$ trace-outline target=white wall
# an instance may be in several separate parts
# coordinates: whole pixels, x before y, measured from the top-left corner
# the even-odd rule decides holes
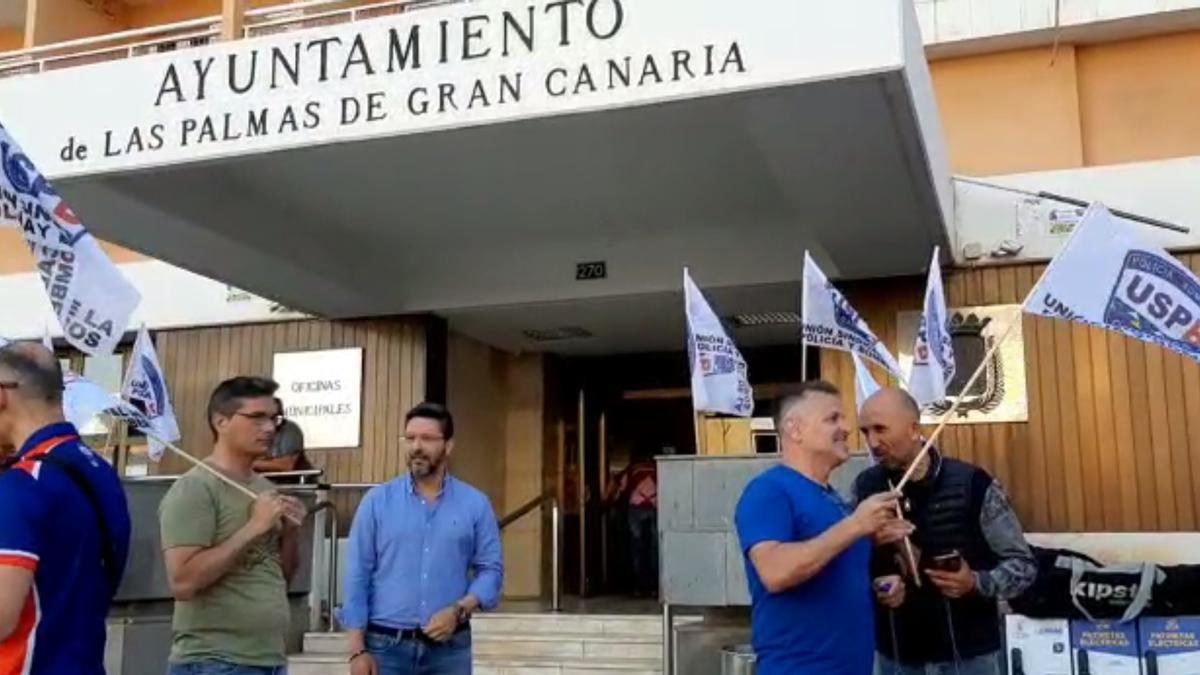
[[[1193,232],[1185,235],[1139,224],[1148,240],[1169,249],[1200,248],[1200,191],[1194,187],[1200,183],[1200,156],[1182,159],[988,177],[980,180],[1033,192],[1046,191],[1087,201],[1099,200],[1111,209],[1119,209],[1189,227]],[[957,181],[955,222],[959,247],[955,252],[957,262],[964,263],[963,248],[973,243],[981,245],[985,252],[995,249],[1002,240],[1011,239],[1025,246],[1016,260],[1042,260],[1052,258],[1065,241],[1067,234],[1049,234],[1047,215],[1050,208],[1070,208],[1065,205],[1046,200],[1028,204],[1023,196]]]
[[[134,314],[131,327],[135,328],[143,321],[152,329],[274,321],[302,318],[302,314],[279,308],[273,309],[274,303],[162,262],[150,261],[118,265],[121,271],[142,294],[142,302]],[[34,272],[0,276],[0,296],[3,300],[3,310],[0,314],[0,336],[12,339],[39,339],[48,326],[51,336],[62,336],[40,280]]]

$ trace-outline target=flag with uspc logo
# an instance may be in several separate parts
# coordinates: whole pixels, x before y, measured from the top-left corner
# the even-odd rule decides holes
[[[66,203],[57,193],[4,127],[0,125],[0,223],[18,227],[35,258],[36,267],[66,339],[70,344],[89,355],[111,354],[120,341],[141,298],[139,293],[124,277]]]
[[[725,331],[721,322],[685,268],[683,277],[693,400],[695,411],[751,417],[754,406],[753,393],[748,378],[747,364],[733,341]]]
[[[1097,326],[1159,345],[1200,362],[1200,281],[1194,273],[1161,248],[1148,243],[1128,222],[1115,217],[1098,202],[1090,207],[1063,248],[1050,264],[1030,295],[1023,309],[1027,313]]]
[[[148,456],[154,461],[159,461],[165,451],[162,441],[174,442],[180,440],[180,431],[167,389],[164,375],[152,341],[144,324],[140,330],[132,352],[121,396],[147,420],[153,435],[148,440]]]

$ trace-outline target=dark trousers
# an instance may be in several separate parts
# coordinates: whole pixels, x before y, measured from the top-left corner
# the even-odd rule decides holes
[[[656,595],[659,586],[658,563],[657,510],[653,508],[637,507],[630,507],[627,515],[630,531],[630,548],[635,594]]]

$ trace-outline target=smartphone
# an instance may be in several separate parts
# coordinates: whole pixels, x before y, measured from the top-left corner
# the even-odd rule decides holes
[[[935,570],[947,572],[958,572],[962,567],[963,560],[961,554],[955,551],[933,557],[930,562],[929,567]]]

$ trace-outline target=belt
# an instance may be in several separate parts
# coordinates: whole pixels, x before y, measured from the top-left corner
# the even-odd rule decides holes
[[[420,629],[406,628],[408,629],[401,629],[389,627],[373,623],[369,623],[367,627],[366,632],[392,638],[396,638],[402,641],[414,641],[416,640],[430,642],[430,638]],[[456,634],[470,630],[470,623],[466,622],[458,625],[454,632]]]

